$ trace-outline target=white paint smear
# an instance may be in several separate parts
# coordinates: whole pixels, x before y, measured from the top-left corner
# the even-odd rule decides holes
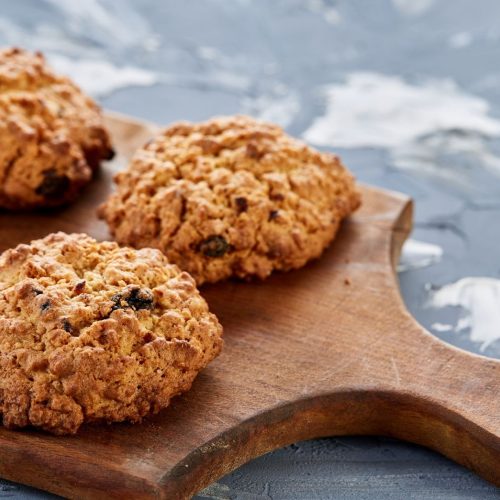
[[[489,106],[485,100],[461,91],[452,80],[431,80],[418,85],[408,83],[399,77],[367,72],[357,72],[349,75],[344,83],[327,86],[323,91],[327,101],[325,115],[316,119],[311,126],[303,135],[306,140],[317,145],[343,147],[394,147],[411,141],[422,135],[442,130],[459,129],[472,130],[487,135],[495,136],[500,135],[500,121],[489,116]]]
[[[431,324],[431,329],[437,332],[445,332],[453,330],[453,326],[451,325],[438,322]]]
[[[428,306],[435,308],[442,308],[450,306],[459,306],[464,309],[464,313],[453,329],[459,332],[470,328],[470,339],[481,344],[480,348],[483,352],[488,346],[500,338],[500,280],[492,278],[480,277],[469,277],[445,286],[431,293]]]
[[[450,186],[454,185],[466,192],[474,192],[478,187],[472,180],[471,174],[476,169],[481,169],[496,177],[500,177],[500,158],[493,153],[487,136],[473,131],[466,131],[458,129],[428,134],[395,148],[391,152],[392,164],[400,169],[414,171],[421,175],[428,175],[446,181]]]
[[[441,247],[437,245],[418,241],[417,240],[409,239],[404,244],[402,250],[400,261],[397,268],[398,272],[400,272],[427,267],[440,261],[444,252]]]
[[[460,32],[451,36],[448,42],[450,46],[455,49],[459,49],[464,48],[470,45],[473,41],[473,37],[471,33],[467,32]]]
[[[127,2],[116,2],[112,0],[44,0],[57,12],[64,18],[64,29],[69,31],[72,35],[76,35],[94,40],[104,47],[114,48],[136,46],[149,46],[155,35],[143,16],[133,3]]]
[[[133,86],[148,86],[152,85],[158,81],[158,76],[154,73],[147,70],[131,66],[126,66],[118,67],[107,61],[101,60],[74,60],[60,55],[52,54],[48,54],[48,60],[55,70],[61,73],[69,76],[88,93],[95,97],[100,97],[109,94],[118,89]]]
[[[306,4],[310,11],[320,14],[329,24],[336,25],[341,22],[341,18],[340,14],[337,9],[325,0],[307,0]]]
[[[217,49],[213,47],[209,46],[199,46],[196,50],[197,53],[200,58],[208,61],[212,61],[216,60],[219,56],[219,53]]]
[[[50,51],[78,56],[100,53],[114,53],[125,54],[130,48],[141,47],[149,51],[157,48],[158,36],[137,8],[129,2],[115,2],[111,0],[79,0],[75,1],[43,0],[43,6],[50,14],[49,20],[37,22],[33,19],[34,24],[14,23],[10,18],[0,19],[0,39],[6,44],[28,47],[34,50]]]
[[[300,108],[299,99],[295,93],[291,92],[287,94],[278,96],[266,94],[258,96],[254,98],[244,98],[243,103],[244,114],[245,112],[257,118],[275,123],[285,128],[290,124]]]

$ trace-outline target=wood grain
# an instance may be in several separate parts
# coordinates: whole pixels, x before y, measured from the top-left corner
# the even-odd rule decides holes
[[[295,441],[329,435],[366,434],[387,435],[425,445],[442,453],[500,486],[500,362],[461,351],[439,341],[419,326],[406,310],[400,297],[394,269],[402,243],[411,229],[412,203],[405,196],[364,186],[362,209],[344,225],[338,238],[321,259],[296,272],[276,274],[264,282],[245,283],[229,282],[203,288],[203,293],[225,328],[226,345],[222,355],[199,376],[190,392],[176,399],[168,409],[139,425],[85,426],[76,437],[53,437],[37,431],[15,432],[0,429],[0,472],[1,476],[74,498],[185,498],[253,457]],[[95,219],[95,208],[110,190],[110,174],[153,130],[125,118],[113,117],[109,121],[120,155],[113,165],[106,168],[76,204],[66,209],[39,214],[0,214],[0,248],[6,248],[56,230],[84,231],[100,239],[108,237],[105,227]]]

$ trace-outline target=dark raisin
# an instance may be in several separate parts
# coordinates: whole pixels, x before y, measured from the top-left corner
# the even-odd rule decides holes
[[[230,250],[230,246],[223,236],[217,235],[212,235],[207,238],[200,243],[199,247],[199,251],[208,257],[221,257],[225,254]]]
[[[40,185],[35,190],[36,194],[42,196],[46,198],[59,198],[63,196],[70,187],[70,182],[69,178],[65,175],[59,175],[55,169],[50,169],[43,172],[44,179]]]
[[[71,334],[73,333],[73,328],[71,324],[67,318],[63,318],[62,322],[62,326],[65,331]]]
[[[115,151],[111,148],[108,148],[104,150],[100,147],[94,147],[92,148],[87,148],[84,152],[86,161],[92,170],[96,170],[100,165],[102,160],[106,160],[109,161],[113,159],[115,155]]]
[[[260,160],[265,153],[259,150],[256,145],[252,143],[248,143],[246,147],[246,156],[256,160]]]
[[[248,208],[248,202],[246,198],[244,197],[236,197],[234,201],[235,201],[236,207],[239,213],[246,212]]]
[[[271,259],[275,259],[280,257],[281,255],[279,248],[272,248],[267,252],[267,256]]]
[[[49,308],[51,304],[50,300],[46,300],[45,302],[41,304],[40,308],[42,312],[45,311]]]
[[[269,213],[269,215],[268,220],[271,221],[277,218],[279,214],[279,211],[277,210],[271,210]]]
[[[82,280],[77,283],[74,288],[74,292],[78,294],[82,293],[85,288],[86,283],[85,280]]]
[[[152,292],[150,290],[137,288],[133,288],[114,295],[110,298],[114,303],[111,311],[124,308],[129,307],[136,311],[142,309],[152,309],[154,306],[154,300]]]
[[[275,193],[270,195],[270,199],[274,201],[283,201],[284,199],[284,195],[280,193]]]
[[[152,309],[154,300],[153,295],[151,291],[147,289],[134,288],[130,291],[130,295],[125,299],[130,307],[135,310],[146,309]]]
[[[116,154],[114,149],[112,148],[108,148],[104,157],[104,159],[108,161],[112,160],[115,156]]]
[[[122,299],[122,296],[119,292],[111,297],[111,300],[114,304],[111,309],[112,311],[123,308],[121,303]]]

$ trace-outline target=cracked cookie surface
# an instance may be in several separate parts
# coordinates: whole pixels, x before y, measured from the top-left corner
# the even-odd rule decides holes
[[[242,116],[216,118],[199,124],[181,123],[169,127],[136,153],[127,169],[115,177],[116,191],[99,210],[100,217],[106,220],[112,233],[118,242],[138,248],[149,246],[161,249],[170,260],[194,276],[198,284],[218,281],[232,276],[265,278],[274,270],[288,270],[301,267],[309,260],[318,257],[334,237],[342,220],[360,205],[360,197],[353,178],[335,155],[319,152],[286,134],[277,126]]]
[[[55,74],[48,66],[40,53],[32,53],[16,48],[0,50],[0,207],[11,209],[27,209],[36,207],[55,206],[72,201],[89,181],[102,160],[111,158],[113,153],[100,110],[96,103],[67,78]]]
[[[83,422],[140,421],[142,417],[166,407],[172,397],[189,389],[197,373],[219,354],[222,343],[222,328],[199,293],[192,277],[167,261],[159,250],[122,248],[113,242],[98,242],[86,235],[57,233],[6,251],[0,257],[0,413],[7,428],[35,426],[56,434],[75,433]]]

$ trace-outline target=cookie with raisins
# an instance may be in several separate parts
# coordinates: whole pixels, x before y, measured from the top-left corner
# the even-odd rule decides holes
[[[51,70],[40,53],[32,53],[16,48],[0,50],[0,208],[15,209],[26,209],[55,206],[65,204],[75,199],[81,190],[89,181],[102,160],[111,159],[113,152],[99,107],[74,84],[67,78],[56,74]]]
[[[169,263],[160,250],[121,248],[114,242],[98,242],[86,235],[57,233],[6,251],[0,257],[0,417],[7,428],[38,427],[55,434],[73,434],[85,422],[139,421],[145,416],[166,407],[172,397],[189,389],[198,372],[219,354],[222,343],[222,328],[199,293],[191,276]]]
[[[170,261],[192,274],[198,283],[214,282],[234,276],[239,278],[266,277],[274,270],[288,270],[298,268],[320,255],[334,237],[342,220],[360,205],[360,196],[352,176],[335,155],[314,150],[302,142],[289,136],[280,127],[242,116],[216,118],[203,123],[180,123],[169,127],[136,153],[127,169],[115,177],[116,191],[99,210],[99,216],[106,220],[117,242],[138,248],[154,247],[163,251]]]

